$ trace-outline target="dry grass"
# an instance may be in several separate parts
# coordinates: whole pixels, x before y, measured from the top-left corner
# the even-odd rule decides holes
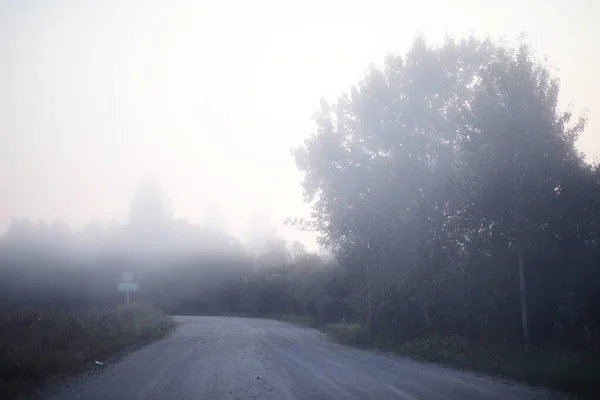
[[[555,345],[551,345],[536,347],[524,352],[519,349],[497,344],[488,344],[474,343],[457,336],[442,338],[426,337],[407,342],[385,341],[369,335],[367,331],[358,324],[339,323],[324,326],[323,330],[332,337],[343,343],[359,347],[384,350],[420,360],[436,362],[449,366],[497,376],[512,378],[532,385],[549,387],[573,394],[582,399],[597,399],[600,392],[600,363],[592,356],[578,352],[564,350]]]
[[[118,351],[135,344],[164,336],[173,326],[172,320],[151,306],[135,305],[103,306],[91,307],[74,311],[25,307],[0,307],[0,392],[7,393],[16,391],[50,376],[76,372],[82,370],[96,360],[102,360]]]
[[[387,347],[392,351],[424,360],[439,362],[448,365],[482,372],[487,374],[513,378],[537,386],[544,386],[578,395],[582,398],[596,399],[600,389],[600,363],[588,354],[563,349],[550,345],[533,347],[527,351],[496,344],[481,344],[473,343],[459,337],[435,338],[429,337],[399,344],[388,343]]]

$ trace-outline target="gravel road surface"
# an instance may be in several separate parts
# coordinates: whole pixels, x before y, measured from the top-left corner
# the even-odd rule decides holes
[[[515,383],[448,369],[432,364],[413,361],[390,355],[351,348],[333,342],[319,331],[277,321],[257,319],[218,317],[175,317],[180,324],[174,333],[97,370],[74,378],[58,387],[47,389],[41,398],[82,400],[109,399],[119,400],[172,399],[240,399],[306,400],[321,399],[481,400],[518,399],[538,400],[555,398],[546,390],[526,388]]]

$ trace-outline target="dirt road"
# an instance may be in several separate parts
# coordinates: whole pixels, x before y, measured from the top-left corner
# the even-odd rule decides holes
[[[180,324],[176,331],[168,337],[132,353],[112,365],[106,365],[97,372],[79,376],[59,388],[49,389],[42,397],[46,399],[71,399],[75,400],[110,399],[118,400],[173,399],[234,399],[238,400],[255,399],[287,400],[292,399],[324,399],[479,400],[522,399],[537,400],[554,398],[547,391],[530,389],[512,383],[408,360],[393,356],[351,348],[334,343],[318,331],[286,323],[268,320],[218,317],[175,317]]]

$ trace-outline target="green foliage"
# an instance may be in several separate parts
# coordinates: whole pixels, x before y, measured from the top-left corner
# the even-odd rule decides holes
[[[406,56],[388,56],[383,68],[370,67],[361,81],[333,105],[323,101],[316,117],[316,132],[294,151],[297,166],[304,174],[305,199],[313,205],[313,226],[320,230],[322,243],[333,249],[341,268],[347,299],[363,328],[348,329],[326,328],[332,335],[347,343],[387,348],[424,358],[579,392],[598,389],[600,352],[599,276],[600,250],[600,167],[587,165],[574,145],[586,122],[583,118],[573,122],[572,114],[558,108],[559,84],[548,65],[539,61],[525,42],[516,48],[489,40],[448,38],[442,46],[429,46],[418,36]],[[530,341],[536,346],[523,353],[519,344],[529,345]]]
[[[532,325],[531,337],[536,343],[559,339],[581,347],[584,341],[581,331],[598,338],[600,319],[594,306],[599,298],[591,265],[600,261],[598,213],[599,195],[598,172],[585,163],[573,144],[585,126],[585,119],[571,123],[571,114],[557,109],[559,85],[546,64],[540,63],[525,43],[514,49],[487,39],[446,40],[440,47],[429,46],[418,36],[406,57],[388,56],[383,68],[370,67],[363,80],[332,105],[323,102],[316,118],[317,131],[294,152],[298,168],[305,173],[303,184],[306,198],[313,206],[314,226],[320,227],[322,243],[331,247],[344,270],[349,302],[370,333],[400,341],[430,335],[443,336],[459,334],[470,339],[519,343],[522,329]]]
[[[69,311],[53,308],[11,307],[4,306],[0,311],[0,387],[4,394],[26,381],[39,380],[47,376],[79,371],[96,360],[102,360],[118,351],[139,343],[161,337],[168,333],[173,326],[173,321],[153,307],[133,304],[113,307],[92,307],[74,311]]]

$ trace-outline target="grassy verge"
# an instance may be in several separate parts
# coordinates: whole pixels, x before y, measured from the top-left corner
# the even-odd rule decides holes
[[[357,324],[343,323],[325,325],[322,330],[338,341],[353,346],[388,351],[419,360],[436,362],[449,366],[501,377],[512,378],[528,384],[560,390],[586,398],[592,398],[600,392],[600,364],[589,357],[579,353],[564,351],[551,347],[543,347],[533,348],[525,352],[502,345],[485,345],[470,342],[459,337],[439,338],[428,337],[401,343],[386,341],[371,337]]]
[[[317,323],[314,319],[308,316],[303,316],[292,314],[274,314],[264,315],[248,313],[221,313],[217,316],[229,317],[246,318],[257,318],[270,319],[280,321],[287,322],[314,328],[319,328],[322,326]]]
[[[288,322],[309,327],[317,328],[319,327],[313,318],[306,316],[302,316],[291,314],[280,314],[282,315],[277,315],[272,318],[281,321]]]
[[[159,338],[167,334],[174,325],[173,320],[150,306],[133,305],[94,307],[73,311],[68,311],[57,309],[42,309],[27,307],[0,308],[0,392],[14,395],[24,388],[35,385],[47,377],[77,372],[82,370],[97,360],[101,361],[117,352],[135,344]]]

